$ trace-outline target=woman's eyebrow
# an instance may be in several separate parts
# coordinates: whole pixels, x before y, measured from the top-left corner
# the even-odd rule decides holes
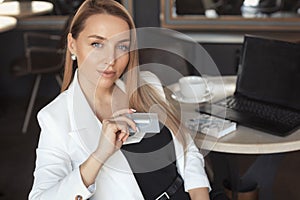
[[[106,40],[108,39],[102,36],[96,35],[89,35],[88,38],[95,38],[101,40]]]
[[[101,40],[108,40],[108,39],[102,36],[98,35],[91,35],[87,37],[90,38],[95,38]],[[124,38],[126,39],[122,39],[116,42],[120,43],[125,42],[130,42],[130,38]]]

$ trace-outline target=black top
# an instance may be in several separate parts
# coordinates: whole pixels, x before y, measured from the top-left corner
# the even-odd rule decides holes
[[[174,144],[172,138],[171,133],[168,128],[163,126],[160,133],[154,134],[150,133],[146,133],[143,139],[138,143],[130,144],[122,146],[121,150],[127,159],[132,170],[143,195],[146,200],[152,200],[156,198],[166,190],[173,182],[179,174],[178,174],[176,166],[176,158]],[[190,199],[188,194],[184,190],[183,184],[171,198],[173,200],[186,200]]]

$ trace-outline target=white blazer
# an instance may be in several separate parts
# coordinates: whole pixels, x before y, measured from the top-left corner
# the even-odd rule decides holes
[[[144,198],[127,161],[121,151],[118,151],[109,158],[99,173],[95,184],[86,189],[81,178],[79,167],[89,156],[96,149],[101,132],[101,123],[96,117],[93,111],[90,107],[81,89],[78,81],[76,72],[72,83],[67,90],[62,93],[55,99],[38,113],[38,121],[41,128],[39,143],[36,152],[36,165],[34,173],[34,181],[32,189],[29,195],[29,199],[56,200],[73,200],[77,195],[81,195],[85,199],[110,200],[118,200],[122,199],[139,200]],[[202,156],[190,137],[188,139],[188,148],[185,155],[182,145],[173,135],[174,144],[175,148],[177,169],[183,178],[185,191],[195,188],[202,187],[206,187],[210,188],[208,179],[204,170],[204,161]],[[149,72],[141,72],[141,76],[144,80],[153,84],[164,94],[161,84],[155,75]],[[115,83],[122,89],[125,90],[124,82],[119,80]]]

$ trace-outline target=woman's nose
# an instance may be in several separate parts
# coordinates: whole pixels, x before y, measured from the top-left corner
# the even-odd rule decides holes
[[[109,66],[113,66],[115,64],[115,60],[113,59],[109,60],[108,60],[104,63]]]
[[[108,47],[106,51],[105,62],[105,64],[110,65],[114,65],[115,63],[116,57],[116,53],[113,47]]]

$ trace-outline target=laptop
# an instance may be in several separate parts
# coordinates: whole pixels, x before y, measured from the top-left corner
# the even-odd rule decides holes
[[[236,89],[233,95],[213,104],[204,106],[200,108],[200,112],[206,113],[231,120],[245,126],[260,130],[278,136],[287,136],[300,128],[300,44],[293,43],[267,38],[245,35],[243,44],[239,70],[237,76]]]

